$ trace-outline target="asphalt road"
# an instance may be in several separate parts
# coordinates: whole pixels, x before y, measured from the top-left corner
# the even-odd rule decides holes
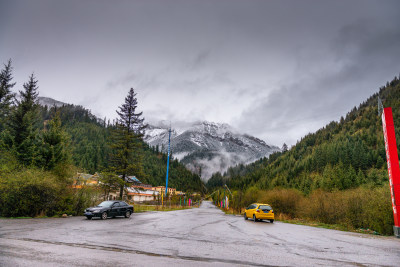
[[[385,237],[353,233],[274,222],[275,223],[246,221],[242,217],[226,215],[207,201],[199,208],[167,212],[154,212],[133,214],[130,219],[120,218],[101,220],[88,220],[84,217],[77,217],[50,219],[0,219],[0,266],[162,266],[244,266],[248,265],[267,266],[400,266],[400,239],[393,237]]]

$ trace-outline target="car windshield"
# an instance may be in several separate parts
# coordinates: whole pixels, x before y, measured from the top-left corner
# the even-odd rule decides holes
[[[265,205],[261,205],[260,204],[259,209],[264,210],[271,210],[272,209],[271,206]]]
[[[103,207],[109,207],[115,202],[111,201],[103,201],[103,202],[98,205],[98,206]]]

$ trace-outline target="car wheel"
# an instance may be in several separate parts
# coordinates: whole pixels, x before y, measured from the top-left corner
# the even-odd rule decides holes
[[[253,217],[254,222],[257,222],[256,216],[254,214]]]
[[[244,219],[247,220],[248,220],[248,218],[245,212],[244,215]]]
[[[101,216],[102,221],[103,220],[107,219],[108,215],[107,216],[107,212],[103,212]]]
[[[125,218],[129,218],[131,214],[131,212],[130,211],[126,211],[125,216]]]
[[[86,216],[88,220],[91,220],[92,218],[92,216]]]
[[[272,218],[270,221],[269,219],[270,223],[271,223],[275,222],[274,221]]]

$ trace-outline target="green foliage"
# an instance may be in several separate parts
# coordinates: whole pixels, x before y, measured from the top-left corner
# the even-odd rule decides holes
[[[344,191],[328,192],[317,190],[312,193],[308,198],[304,198],[300,203],[302,208],[297,216],[310,219],[316,221],[331,224],[340,224],[348,226],[355,229],[360,228],[368,228],[383,234],[393,234],[393,213],[391,207],[391,200],[389,186],[387,183],[383,187],[369,188],[364,187]]]
[[[28,166],[34,165],[37,155],[38,140],[37,139],[38,134],[37,132],[38,112],[37,95],[38,97],[37,88],[38,90],[37,83],[38,82],[32,74],[29,78],[28,82],[24,84],[25,91],[20,91],[21,99],[14,110],[11,114],[8,127],[13,141],[13,146],[19,160],[23,165]]]
[[[252,203],[257,202],[257,201],[259,190],[257,187],[254,186],[247,189],[244,195],[244,200],[243,200],[245,205],[244,206],[246,207]]]
[[[61,195],[63,195],[63,188],[56,178],[50,174],[39,170],[30,169],[22,171],[9,173],[5,176],[0,177],[0,206],[1,216],[11,217],[24,216],[30,216],[32,217],[51,213],[58,204]]]
[[[381,119],[377,111],[377,104],[378,94],[375,94],[357,108],[353,108],[346,117],[337,122],[332,122],[316,132],[307,135],[288,151],[275,153],[266,158],[245,166],[241,165],[230,168],[223,176],[217,173],[212,176],[207,185],[210,189],[217,188],[225,184],[236,190],[245,190],[244,199],[231,205],[244,207],[251,202],[268,202],[282,219],[293,218],[300,218],[327,224],[337,224],[351,228],[368,228],[383,234],[393,234],[393,213],[392,213],[384,144]],[[392,107],[397,140],[400,140],[400,80],[396,77],[391,82],[380,88],[379,95],[383,100],[384,105]],[[396,142],[399,150],[400,142]],[[234,198],[234,202],[239,200]]]
[[[50,216],[66,214],[74,215],[78,215],[82,214],[83,209],[93,204],[99,193],[96,190],[88,188],[77,190],[72,189],[70,180],[61,178],[52,172],[32,168],[23,170],[2,171],[0,174],[0,216],[9,217],[13,217],[28,216],[32,217],[41,216]]]
[[[68,142],[68,138],[65,133],[61,127],[61,123],[60,118],[58,112],[53,119],[49,121],[47,125],[47,129],[43,130],[41,138],[42,140],[40,148],[40,163],[37,164],[47,170],[54,169],[57,165],[61,164],[68,164],[70,156],[69,157]]]
[[[15,84],[16,83],[12,83],[12,69],[13,69],[11,65],[12,62],[11,59],[6,63],[8,64],[4,64],[4,68],[0,73],[0,131],[3,131],[5,127],[5,123],[10,114],[11,110],[11,106],[13,102],[14,95],[11,91]]]
[[[93,174],[96,172],[102,173],[110,169],[109,159],[111,152],[110,142],[111,138],[111,133],[116,127],[105,123],[105,120],[99,120],[88,111],[78,106],[70,105],[66,105],[58,108],[54,107],[49,109],[42,108],[41,113],[44,120],[49,120],[56,112],[60,116],[62,128],[66,132],[70,139],[69,146],[72,156],[72,163],[79,168],[85,171]],[[140,155],[143,168],[141,176],[133,172],[128,175],[135,175],[144,183],[155,185],[165,185],[166,171],[167,155],[162,153],[155,148],[150,147],[142,141],[140,141]],[[171,158],[169,176],[169,186],[185,191],[190,190],[193,192],[201,192],[203,187],[203,183],[198,175],[192,173],[188,170],[179,162]]]
[[[99,179],[100,185],[101,190],[104,192],[104,200],[108,199],[109,193],[112,191],[118,190],[121,186],[124,186],[124,181],[117,174],[110,172],[102,172]]]
[[[156,151],[156,148],[153,148],[143,142],[143,166],[146,176],[139,180],[143,181],[142,182],[154,185],[161,185],[165,186],[166,178],[166,173],[167,155],[163,153]],[[203,192],[203,183],[198,175],[191,172],[182,164],[175,159],[170,158],[169,181],[169,187],[172,187],[182,191],[199,192]]]
[[[98,119],[87,110],[80,106],[69,105],[65,105],[61,107],[42,107],[40,112],[43,121],[47,121],[56,115],[60,117],[62,129],[65,133],[72,160],[72,163],[76,166],[80,168],[85,172],[94,173],[99,171],[108,167],[108,158],[110,151],[108,144],[110,128],[106,125],[105,121]]]
[[[147,126],[143,124],[142,112],[136,114],[137,104],[136,94],[132,87],[125,99],[125,103],[116,111],[119,116],[114,129],[111,132],[111,154],[110,156],[111,170],[116,173],[122,176],[123,180],[130,174],[140,177],[144,176],[142,161],[142,155],[141,151],[142,145],[141,139],[144,134],[144,130]],[[123,186],[121,186],[120,194],[120,198],[122,198],[123,190]]]
[[[51,216],[65,213],[75,215],[82,213],[83,208],[93,205],[100,192],[92,188],[72,189],[72,182],[67,177],[72,177],[77,171],[76,167],[91,173],[103,172],[101,178],[102,186],[101,190],[108,194],[110,190],[125,184],[115,173],[104,172],[112,167],[117,174],[137,176],[142,182],[157,185],[163,185],[165,177],[166,156],[145,144],[142,140],[145,126],[141,117],[142,113],[135,113],[137,102],[133,88],[129,93],[124,103],[117,112],[120,117],[115,126],[97,118],[88,110],[80,106],[66,105],[59,107],[41,107],[37,104],[38,90],[37,80],[32,74],[24,85],[24,91],[20,91],[21,98],[14,107],[11,100],[14,96],[9,89],[13,88],[11,59],[0,74],[0,216],[12,217],[21,216]],[[204,185],[198,175],[193,174],[177,161],[171,159],[170,186],[175,187],[179,190],[202,191]]]
[[[275,213],[282,213],[294,218],[298,213],[301,208],[299,204],[303,197],[300,191],[293,189],[276,189],[266,192],[262,191],[258,194],[257,201],[262,203],[266,203],[272,206]]]
[[[13,151],[6,148],[0,144],[0,176],[8,173],[18,169],[19,165],[18,159],[16,157],[14,152]]]
[[[356,230],[361,228],[365,229],[369,229],[385,235],[393,235],[393,217],[389,184],[385,183],[382,187],[360,187],[356,189],[328,192],[321,189],[314,190],[308,196],[304,196],[301,192],[295,189],[276,188],[269,190],[260,190],[254,187],[248,188],[244,194],[244,198],[237,197],[243,191],[233,191],[233,198],[230,198],[230,206],[240,213],[242,208],[246,207],[250,204],[255,202],[264,203],[271,205],[274,211],[276,219],[284,220],[293,219],[299,219],[315,223],[333,224],[341,226],[345,229]],[[214,201],[218,201],[223,198],[217,194],[212,196]]]
[[[238,166],[230,168],[222,177],[215,173],[206,185],[211,189],[226,183],[230,188],[241,189],[255,185],[261,189],[271,189],[276,187],[295,188],[308,195],[314,190],[320,188],[326,191],[345,190],[368,184],[374,186],[379,186],[388,180],[385,158],[386,160],[381,119],[377,111],[377,102],[378,94],[375,94],[357,108],[355,107],[348,113],[346,117],[337,122],[333,121],[315,133],[311,133],[302,138],[298,143],[289,150],[283,153],[275,153],[266,158],[246,166]],[[383,100],[384,106],[392,106],[395,127],[397,131],[396,137],[399,141],[400,129],[400,81],[396,76],[395,79],[380,89],[379,94]],[[400,148],[400,142],[396,142]]]

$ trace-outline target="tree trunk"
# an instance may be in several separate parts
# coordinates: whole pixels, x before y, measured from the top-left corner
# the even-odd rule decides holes
[[[120,200],[122,200],[124,187],[124,185],[123,183],[120,187]],[[125,183],[125,178],[126,176],[127,175],[123,174],[122,178]],[[125,168],[126,170],[126,165]]]

